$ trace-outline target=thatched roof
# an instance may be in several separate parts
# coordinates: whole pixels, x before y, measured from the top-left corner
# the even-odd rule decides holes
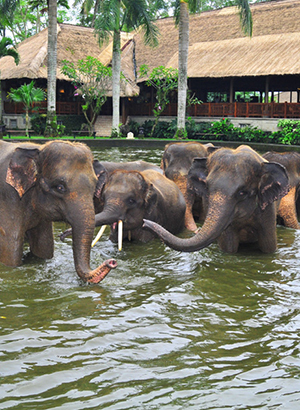
[[[91,56],[98,58],[104,65],[110,65],[112,57],[112,39],[100,47],[93,29],[84,27],[66,24],[58,24],[57,49],[57,79],[69,81],[69,78],[65,76],[61,73],[60,68],[64,59],[72,62],[76,64],[78,60]],[[47,58],[48,36],[48,29],[44,29],[43,31],[25,40],[18,45],[17,49],[20,56],[20,62],[18,66],[15,63],[13,58],[9,56],[4,57],[0,59],[1,80],[20,78],[26,78],[30,79],[47,78]],[[121,95],[133,96],[139,93],[139,89],[134,81],[133,71],[127,61],[122,68],[123,73],[127,81],[122,81],[121,91]],[[121,47],[125,47],[131,43],[133,35],[126,33],[122,33],[121,38]]]
[[[250,38],[240,38],[233,40],[228,40],[200,43],[196,43],[189,47],[188,66],[188,77],[223,77],[256,76],[294,74],[300,74],[300,33],[283,34],[269,35]],[[178,68],[178,53],[175,53],[166,66]]]
[[[299,52],[300,44],[300,0],[283,0],[252,4],[251,8],[253,20],[253,35],[251,39],[245,36],[241,28],[241,26],[237,7],[229,7],[218,10],[203,12],[199,15],[190,16],[190,33],[188,65],[188,77],[210,77],[254,76],[280,74],[300,74]],[[178,28],[175,27],[173,17],[157,21],[160,32],[160,45],[153,50],[143,44],[142,34],[135,35],[137,65],[147,64],[151,69],[159,65],[178,68]]]
[[[208,11],[190,17],[190,40],[188,64],[188,76],[197,78],[296,74],[300,74],[299,52],[300,48],[300,0],[276,0],[263,3],[256,3],[251,5],[253,21],[253,35],[251,39],[245,36],[241,28],[237,7],[229,7],[218,10]],[[122,33],[121,45],[122,49],[122,70],[127,80],[122,86],[122,95],[136,95],[139,91],[135,79],[135,71],[143,64],[147,64],[151,69],[160,65],[178,67],[178,29],[175,25],[173,17],[156,21],[160,34],[160,43],[155,49],[145,45],[142,32],[131,34]],[[68,24],[58,24],[58,41],[57,50],[58,62],[57,79],[68,79],[60,73],[61,60],[66,59],[75,63],[89,55],[99,58],[102,63],[107,65],[111,64],[112,54],[112,40],[100,47],[92,29]],[[27,39],[18,45],[18,50],[21,58],[19,66],[15,65],[13,58],[8,56],[0,59],[1,79],[24,78],[47,78],[47,39],[48,31],[46,29],[36,35]]]

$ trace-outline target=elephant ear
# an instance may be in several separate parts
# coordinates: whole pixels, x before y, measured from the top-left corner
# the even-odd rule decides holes
[[[105,184],[107,183],[108,177],[108,173],[106,169],[98,160],[94,160],[93,162],[93,166],[96,176],[98,180],[95,191],[94,196],[98,198],[100,198],[101,195]]]
[[[206,195],[207,188],[206,187],[206,179],[208,171],[207,170],[207,158],[205,157],[203,158],[196,158],[194,159],[189,171],[188,176],[188,184],[191,189],[193,189],[196,194],[201,197]]]
[[[212,145],[206,144],[207,150],[207,154],[209,155],[218,150],[222,147],[219,146],[215,146],[211,144]]]
[[[289,189],[289,179],[285,167],[278,163],[263,163],[262,165],[263,171],[259,186],[258,194],[258,198],[259,204],[262,210],[263,210],[270,204],[274,202],[274,201],[283,197],[288,193]]]
[[[140,175],[143,180],[141,189],[145,192],[145,205],[147,212],[148,216],[151,213],[157,202],[157,192],[154,187],[152,182],[147,178],[144,176],[140,174]]]
[[[39,154],[39,149],[35,148],[34,149],[30,148],[29,149],[25,148],[18,147],[14,152],[10,161],[7,171],[6,178],[6,182],[14,188],[17,192],[20,198],[35,184],[37,177],[37,169],[36,160]]]

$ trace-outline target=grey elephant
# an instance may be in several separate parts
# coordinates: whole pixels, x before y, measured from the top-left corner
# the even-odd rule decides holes
[[[139,172],[147,170],[154,170],[158,172],[163,173],[162,169],[157,165],[142,160],[132,161],[119,162],[105,161],[93,160],[93,167],[97,177],[100,182],[98,182],[98,186],[100,187],[100,191],[103,187],[103,182],[102,177],[103,173],[106,173],[105,180],[108,176],[109,175],[116,170],[133,171],[139,171]],[[98,194],[94,196],[95,213],[101,212],[103,207],[103,203],[100,199],[101,195],[99,191]]]
[[[104,185],[104,181],[106,181],[111,173],[117,170],[130,171],[138,171],[153,170],[158,172],[162,174],[163,172],[161,168],[157,165],[141,160],[125,162],[100,161],[96,159],[93,162],[93,166],[96,176],[98,180],[97,186],[94,197],[94,202],[95,214],[99,213],[103,211],[103,201],[101,198],[101,193]],[[63,242],[66,237],[72,236],[72,227],[60,234],[60,238]],[[98,232],[97,239],[92,243],[95,244],[99,240],[104,230],[100,234],[100,236]]]
[[[223,251],[233,253],[238,251],[240,243],[257,243],[258,247],[262,252],[269,253],[274,252],[277,246],[276,225],[276,206],[274,202],[287,194],[289,187],[289,179],[285,169],[281,164],[268,162],[248,146],[241,146],[236,149],[221,148],[213,153],[207,158],[201,158],[195,159],[189,173],[190,181],[198,195],[203,197],[206,210],[206,216],[203,226],[192,238],[182,239],[173,235],[153,221],[145,220],[143,227],[157,234],[170,247],[180,251],[191,252],[196,251],[208,246],[216,240]]]
[[[202,144],[198,142],[178,142],[176,143],[168,143],[165,147],[161,162],[161,167],[163,170],[166,177],[172,180],[176,183],[183,194],[186,202],[185,227],[191,231],[197,231],[197,226],[195,220],[204,221],[204,216],[203,203],[202,198],[196,195],[195,191],[188,183],[188,173],[195,157],[206,157],[219,148],[210,143],[206,144]]]
[[[289,177],[289,181],[290,189],[288,194],[282,198],[278,204],[277,215],[277,223],[290,228],[296,229],[300,228],[298,220],[299,215],[300,211],[300,194],[299,196],[300,188],[300,154],[297,152],[270,152],[263,154],[263,157],[269,161],[275,162],[279,163],[285,167]]]
[[[102,212],[96,214],[95,221],[95,226],[106,225],[111,225],[111,231],[110,239],[114,242],[119,242],[119,248],[123,239],[136,240],[147,242],[153,238],[153,234],[142,229],[143,219],[147,218],[159,223],[174,233],[178,233],[184,229],[184,218],[186,205],[182,194],[176,184],[155,170],[149,169],[141,172],[137,171],[116,170],[109,174],[103,167],[103,172],[100,172],[98,178],[98,188],[101,187]],[[117,229],[118,223],[121,228]],[[119,231],[119,240],[117,234]]]
[[[22,262],[24,240],[28,240],[31,254],[44,259],[52,258],[54,251],[54,245],[52,221],[65,221],[73,227],[73,253],[75,266],[77,274],[85,281],[96,283],[103,279],[109,271],[117,265],[115,260],[110,259],[94,270],[90,270],[90,252],[94,229],[94,213],[93,198],[96,188],[97,180],[93,167],[93,157],[89,148],[85,144],[59,141],[53,141],[42,145],[30,143],[12,143],[0,141],[0,262],[6,265],[14,267],[19,266]]]

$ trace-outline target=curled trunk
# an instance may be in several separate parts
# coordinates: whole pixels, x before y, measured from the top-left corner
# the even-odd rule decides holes
[[[99,283],[111,270],[117,266],[117,262],[113,259],[107,260],[94,270],[91,270],[89,263],[90,261],[90,252],[94,229],[94,213],[92,212],[82,211],[82,213],[78,212],[77,215],[82,215],[81,220],[71,223],[72,227],[73,247],[73,251],[75,267],[77,274],[85,281],[92,283]]]
[[[144,224],[143,227],[151,230],[155,233],[170,247],[178,251],[193,252],[205,248],[215,241],[228,226],[232,220],[234,208],[231,204],[226,203],[225,198],[220,195],[217,197],[210,201],[210,203],[206,219],[202,227],[194,237],[186,239],[179,238],[173,235],[158,224],[152,221],[144,220]]]

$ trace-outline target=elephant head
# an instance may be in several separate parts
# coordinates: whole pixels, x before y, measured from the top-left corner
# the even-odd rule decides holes
[[[273,152],[271,151],[264,154],[262,157],[269,161],[278,163],[282,165],[286,168],[287,173],[289,177],[289,181],[290,189],[288,194],[280,201],[279,206],[277,210],[277,223],[293,229],[299,229],[300,227],[298,220],[300,213],[300,153],[292,151],[290,152]]]
[[[233,241],[233,245],[225,244],[224,249],[231,252],[236,252],[238,245],[238,235],[247,230],[254,232],[259,223],[265,233],[271,237],[276,237],[275,208],[273,202],[287,194],[288,190],[288,177],[284,167],[276,163],[269,163],[248,146],[241,146],[234,150],[223,148],[213,153],[207,158],[196,158],[189,172],[189,178],[196,193],[203,197],[207,213],[203,226],[193,238],[181,239],[162,229],[159,225],[147,220],[144,221],[144,227],[153,231],[170,247],[177,250],[189,252],[196,251],[208,246],[228,230],[227,241]],[[273,240],[272,245],[265,247],[264,251],[275,251]],[[268,213],[268,210],[272,206],[273,211]],[[270,238],[264,238],[266,244]]]
[[[149,216],[157,201],[157,194],[152,183],[143,172],[136,171],[118,170],[108,173],[104,167],[98,166],[97,172],[98,182],[96,190],[97,196],[101,197],[102,209],[100,213],[96,214],[95,221],[95,226],[107,225],[111,225],[111,240],[119,243],[119,249],[121,249],[123,237],[130,240],[135,239],[147,241],[150,233],[142,230],[143,218]]]
[[[47,250],[42,249],[44,240],[51,245],[51,240],[41,228],[47,224],[52,226],[52,221],[64,221],[72,225],[73,237],[73,252],[75,267],[78,275],[85,281],[96,283],[103,279],[111,268],[116,267],[116,263],[113,259],[105,261],[102,265],[92,271],[90,267],[90,252],[94,229],[94,211],[93,198],[96,187],[97,180],[93,167],[93,158],[90,150],[85,144],[59,141],[52,141],[42,146],[26,144],[19,144],[12,154],[7,170],[6,182],[18,192],[20,207],[22,202],[27,204],[28,216],[24,222],[26,226],[24,230],[29,241],[31,250],[36,256],[45,257],[51,256]],[[49,234],[52,235],[52,228]]]
[[[181,191],[185,199],[186,204],[185,223],[186,228],[191,231],[197,231],[197,226],[194,219],[195,212],[197,213],[199,218],[203,219],[203,212],[202,201],[197,198],[194,190],[188,185],[188,173],[193,161],[197,157],[206,157],[219,148],[210,143],[208,144],[203,144],[196,142],[180,142],[178,143],[171,143],[166,145],[161,162],[161,167],[164,171],[166,177],[174,181]]]

